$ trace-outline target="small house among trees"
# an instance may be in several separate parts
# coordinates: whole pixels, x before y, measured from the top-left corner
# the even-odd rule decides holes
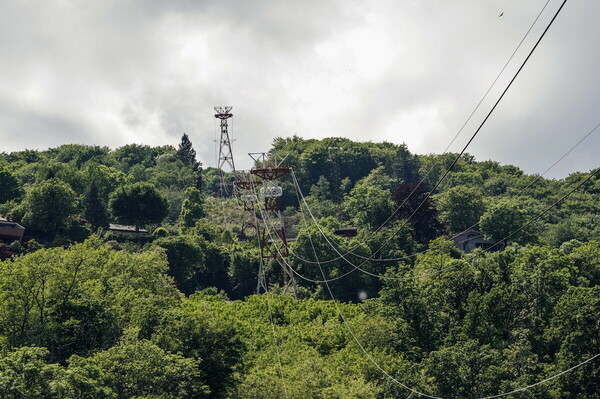
[[[504,243],[491,240],[485,239],[483,233],[475,229],[469,229],[453,237],[456,246],[461,250],[467,253],[472,251],[477,248],[480,248],[486,250],[490,248],[494,251],[500,251],[504,249]]]
[[[148,234],[148,230],[142,228],[136,229],[136,227],[134,226],[116,224],[110,223],[108,227],[108,230],[112,232],[124,234]]]
[[[15,240],[22,240],[25,230],[25,228],[18,223],[12,222],[1,216],[0,217],[0,239]]]
[[[351,238],[356,237],[358,233],[356,227],[348,227],[344,228],[340,228],[335,230],[334,233],[335,235],[346,238]]]

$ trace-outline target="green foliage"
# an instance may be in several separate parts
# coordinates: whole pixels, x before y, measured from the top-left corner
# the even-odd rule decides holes
[[[546,332],[547,336],[560,346],[558,354],[558,364],[560,369],[565,369],[597,354],[597,350],[600,340],[600,286],[593,287],[571,287],[561,298],[555,309],[551,325]],[[566,396],[586,398],[592,398],[598,394],[598,384],[593,381],[600,381],[600,366],[595,362],[571,373],[568,378],[560,379],[560,385]]]
[[[138,229],[140,226],[151,223],[159,223],[167,216],[168,210],[167,200],[161,195],[158,192],[154,186],[148,183],[135,183],[133,184],[124,186],[117,190],[111,198],[110,203],[111,212],[119,221],[133,225]]]
[[[517,230],[522,227],[526,219],[525,213],[519,209],[516,203],[504,201],[494,205],[483,214],[479,222],[482,231],[487,238],[492,238],[496,240],[502,240],[509,241],[505,238],[510,236],[510,240],[517,240],[523,233]]]
[[[180,236],[162,237],[154,241],[153,245],[160,247],[165,249],[169,264],[169,274],[173,276],[180,290],[187,294],[193,293],[198,287],[198,275],[205,266],[206,256],[205,251],[206,245],[200,237],[186,236]]]
[[[193,148],[191,141],[189,139],[188,135],[184,133],[181,139],[181,142],[178,149],[176,154],[177,158],[186,164],[194,167],[194,169],[197,169],[199,165],[196,159],[196,152]]]
[[[240,299],[255,293],[260,261],[259,260],[260,253],[256,250],[246,250],[239,247],[232,250],[230,256],[230,260],[228,274],[230,285],[229,294],[234,299]]]
[[[160,309],[178,300],[179,296],[164,273],[167,267],[165,256],[156,252],[134,254],[122,251],[115,251],[99,242],[98,238],[94,238],[65,250],[61,248],[41,249],[16,259],[10,265],[6,264],[0,271],[0,336],[5,336],[8,346],[36,345],[48,347],[52,359],[63,360],[73,353],[85,355],[97,349],[111,346],[125,327],[147,323],[158,316]]]
[[[415,239],[422,243],[426,243],[442,234],[446,230],[439,219],[439,214],[428,192],[425,191],[423,184],[401,183],[395,190],[392,198],[395,204],[395,217],[401,219],[407,220],[413,228]]]
[[[204,383],[202,374],[198,368],[194,359],[185,358],[178,354],[170,354],[148,340],[126,340],[104,351],[100,352],[88,358],[72,357],[69,361],[69,369],[74,375],[74,381],[79,387],[83,385],[86,392],[80,392],[85,395],[91,390],[89,385],[104,387],[109,395],[100,397],[110,397],[118,399],[140,398],[162,398],[167,399],[208,398],[208,389]]]
[[[20,185],[17,178],[8,170],[0,166],[0,204],[16,198],[20,195]]]
[[[430,376],[433,383],[433,394],[451,398],[475,398],[493,395],[500,391],[502,379],[509,377],[508,371],[501,366],[501,353],[486,346],[481,346],[475,341],[471,340],[466,342],[460,342],[456,344],[431,353],[425,362],[426,374]]]
[[[83,217],[91,223],[93,227],[107,227],[109,223],[109,215],[105,203],[101,200],[98,187],[95,181],[92,181],[82,202],[83,210]]]
[[[44,360],[48,353],[45,348],[33,347],[22,347],[12,352],[0,354],[0,396],[4,399],[28,399],[32,398],[55,399],[72,398],[66,378],[66,373],[61,367],[55,364],[46,364]]]
[[[152,233],[153,236],[162,237],[166,237],[170,234],[169,233],[164,227],[157,227]]]
[[[182,204],[179,219],[181,224],[186,227],[191,227],[195,225],[198,220],[205,216],[203,204],[204,199],[201,191],[194,187],[188,187],[185,191],[185,199]]]
[[[231,320],[227,313],[225,301],[217,297],[210,297],[195,295],[182,303],[179,307],[173,309],[165,315],[152,340],[171,353],[180,353],[184,356],[195,360],[201,370],[205,370],[205,380],[211,391],[210,398],[223,398],[227,391],[235,382],[234,371],[240,368],[240,359],[244,349],[244,345],[240,338],[237,322]]]
[[[351,221],[362,228],[375,228],[384,222],[393,211],[394,207],[391,198],[390,192],[376,186],[359,183],[351,190],[349,195],[344,198],[343,208],[346,213],[353,216]]]
[[[22,205],[24,212],[22,221],[26,226],[41,232],[52,234],[56,234],[60,229],[66,226],[69,216],[76,213],[77,205],[76,193],[63,181],[53,178],[32,187],[27,193]]]
[[[322,175],[317,182],[317,183],[312,186],[310,190],[310,195],[318,200],[326,200],[331,198],[331,187],[329,181]]]
[[[457,186],[448,190],[439,196],[439,207],[442,213],[442,217],[448,225],[450,231],[455,233],[463,231],[472,226],[477,224],[485,210],[485,206],[481,192],[477,189],[464,186]]]
[[[276,260],[263,264],[268,294],[254,295],[261,263],[252,213],[243,211],[234,198],[212,198],[218,178],[212,167],[202,174],[189,138],[183,137],[179,148],[130,145],[114,150],[95,146],[67,145],[41,152],[29,150],[0,156],[0,176],[11,175],[6,195],[15,184],[21,192],[0,205],[0,212],[18,221],[36,218],[57,221],[49,231],[27,229],[36,238],[24,246],[14,243],[4,249],[12,258],[0,262],[0,397],[15,398],[236,398],[404,398],[411,394],[385,376],[374,362],[396,379],[420,391],[447,398],[492,396],[527,386],[569,368],[598,353],[599,330],[600,239],[600,179],[594,178],[511,240],[519,240],[502,251],[461,253],[443,234],[436,207],[453,233],[477,223],[487,236],[497,239],[516,231],[588,175],[581,172],[555,181],[525,174],[518,167],[462,156],[429,202],[426,190],[416,191],[412,200],[402,204],[422,176],[431,188],[457,155],[413,155],[405,146],[388,143],[355,143],[341,137],[307,141],[297,137],[275,140],[272,151],[286,153],[304,194],[319,227],[305,221],[289,175],[281,179],[283,208],[291,253],[286,261],[307,279],[335,278],[328,287],[297,278],[300,301],[289,295],[274,295],[288,282]],[[162,227],[154,235],[124,234],[108,245],[96,236],[74,245],[91,233],[76,214],[132,188],[131,183],[169,201],[157,200]],[[562,376],[512,396],[516,398],[596,398],[600,379],[598,359]],[[357,223],[358,237],[346,238],[333,234],[335,229]],[[135,215],[144,202],[130,199],[125,216]],[[396,279],[378,279],[355,269],[356,265],[366,272]],[[200,177],[205,176],[206,193],[198,191]],[[396,216],[378,228],[397,206]],[[140,219],[123,223],[159,223]],[[92,184],[96,194],[85,197]],[[103,233],[107,241],[116,235]],[[338,302],[331,301],[329,287]]]

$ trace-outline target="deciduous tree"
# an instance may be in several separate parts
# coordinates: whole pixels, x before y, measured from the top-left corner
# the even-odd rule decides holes
[[[134,183],[134,184],[123,186],[114,193],[110,201],[110,208],[113,215],[120,221],[124,223],[134,225],[137,231],[143,225],[151,223],[159,223],[168,215],[168,201],[158,192],[154,186],[148,183]]]
[[[34,185],[26,195],[23,204],[25,210],[23,218],[23,222],[26,226],[45,233],[55,234],[67,223],[69,216],[77,212],[77,195],[66,182],[53,178]]]

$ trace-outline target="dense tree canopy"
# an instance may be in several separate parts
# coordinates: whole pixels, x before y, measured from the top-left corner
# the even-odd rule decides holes
[[[217,174],[213,168],[202,170],[186,134],[178,147],[132,144],[113,150],[99,146],[66,145],[44,151],[30,150],[0,154],[0,213],[26,227],[22,242],[8,236],[0,245],[0,398],[47,398],[76,399],[154,398],[266,399],[293,398],[381,399],[418,396],[405,388],[442,398],[478,398],[516,391],[513,398],[596,398],[600,389],[600,358],[596,358],[600,336],[600,179],[581,171],[561,180],[526,174],[517,167],[492,161],[480,162],[467,153],[459,157],[445,179],[439,181],[458,154],[413,155],[406,146],[389,143],[357,143],[344,138],[304,139],[297,137],[275,139],[272,150],[286,155],[292,171],[277,182],[283,190],[280,215],[264,213],[262,197],[254,203],[254,211],[245,211],[237,197],[215,197]],[[153,234],[99,230],[93,236],[86,220],[96,227],[115,222],[137,225],[161,225]],[[282,245],[274,229],[284,225],[290,252],[284,257],[260,250],[259,244]],[[469,232],[459,239],[474,240],[482,248],[461,250],[450,235],[474,225],[485,235]],[[584,185],[561,201],[556,201],[589,176]],[[505,245],[489,246],[507,237]],[[437,186],[431,197],[425,188]],[[103,212],[108,203],[113,215]]]
[[[0,203],[3,203],[19,196],[20,192],[20,188],[19,183],[16,177],[9,171],[5,169],[0,167]]]
[[[25,224],[40,232],[55,234],[62,228],[66,226],[69,216],[75,214],[77,209],[77,199],[76,194],[69,185],[58,179],[52,178],[33,187],[27,193],[22,205],[23,215],[22,219]]]
[[[114,193],[110,201],[111,212],[118,220],[128,224],[134,225],[138,230],[140,226],[151,223],[160,223],[167,216],[168,210],[168,204],[166,199],[157,191],[153,185],[146,183],[133,183],[135,184],[123,186]]]

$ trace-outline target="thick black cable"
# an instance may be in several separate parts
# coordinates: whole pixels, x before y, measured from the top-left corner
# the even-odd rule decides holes
[[[542,8],[513,52],[500,71],[496,76],[494,80],[473,110],[450,142],[442,152],[444,154],[448,151],[450,147],[455,141],[479,108],[483,102],[512,60],[546,8],[550,1],[551,0],[547,0]],[[436,165],[433,165],[421,179],[409,194],[384,222],[374,230],[373,234],[377,234],[396,214],[412,196],[416,191],[424,182],[429,175],[434,170]],[[342,257],[338,256],[337,258],[321,261],[321,264],[329,263],[340,259]],[[347,254],[353,254],[352,251],[358,247],[358,245],[353,248],[345,250]],[[378,261],[385,261],[383,260],[375,260]]]
[[[387,377],[395,383],[413,394],[423,397],[433,399],[444,399],[427,393],[418,391],[406,385],[394,377],[388,372],[367,352],[350,327],[335,298],[327,280],[323,269],[320,263],[317,263],[328,292],[340,317],[345,327],[357,345],[365,355],[370,362]],[[481,399],[495,399],[512,395],[516,393],[523,392],[561,376],[590,362],[600,357],[600,352],[569,368],[535,383],[506,392],[494,395],[478,398]],[[566,194],[558,201],[554,203],[552,207],[555,206],[597,174],[600,169],[596,169],[585,179]],[[309,239],[314,256],[318,261],[318,256],[311,237],[309,235]],[[512,233],[508,237],[514,235],[528,224]],[[550,207],[545,211],[552,209]]]
[[[518,76],[556,19],[567,1],[568,0],[563,0],[563,1],[551,20],[540,36],[519,68],[489,112],[461,151],[455,158],[452,163],[423,200],[411,214],[408,218],[404,220],[400,227],[391,234],[378,249],[374,251],[370,257],[365,260],[365,262],[371,260],[405,227],[408,222],[428,200],[437,188],[450,172],[465,152],[468,147],[481,130]],[[344,255],[337,251],[338,255],[348,262]],[[393,212],[395,213],[401,208],[399,207]]]
[[[338,280],[358,270],[365,274],[378,278],[388,280],[410,280],[425,277],[429,277],[433,275],[439,274],[448,269],[454,268],[454,266],[445,267],[437,270],[437,271],[424,275],[405,277],[396,277],[384,276],[369,272],[361,267],[368,261],[365,261],[358,265],[346,260],[353,268],[347,272],[339,276],[324,280],[318,280],[307,278],[299,273],[288,264],[293,273],[305,280],[315,283],[326,283]],[[490,252],[490,250],[508,239],[538,220],[563,201],[570,195],[600,172],[600,167],[590,173],[587,178],[582,181],[560,198],[517,229],[513,231],[505,237],[498,241],[493,245],[474,256],[480,256],[484,253]],[[329,242],[327,237],[324,234],[319,225],[315,223],[317,227],[321,232],[325,239]],[[311,216],[316,223],[316,221],[312,213]]]
[[[598,130],[600,123],[599,123],[550,166],[540,173],[536,175],[534,179],[526,186],[513,195],[515,197],[520,195],[535,184],[538,181],[548,172],[552,169],[567,156],[585,140]],[[390,262],[394,261],[407,260],[435,249],[439,249],[442,247],[431,247],[421,251],[415,252],[409,255],[393,258],[378,258],[368,259],[374,262]],[[450,239],[454,239],[464,233],[477,226],[478,222],[451,236]],[[290,255],[306,263],[312,264],[316,264],[316,261],[303,258],[291,251],[290,250]],[[345,255],[353,255],[358,258],[365,259],[369,258],[355,253],[347,249]],[[330,263],[330,262],[341,259],[341,256],[329,260],[319,262],[322,264]],[[302,205],[300,200],[299,201],[300,210],[302,213]],[[496,210],[491,210],[491,214],[495,214]],[[307,203],[306,204],[306,208],[310,208]]]

